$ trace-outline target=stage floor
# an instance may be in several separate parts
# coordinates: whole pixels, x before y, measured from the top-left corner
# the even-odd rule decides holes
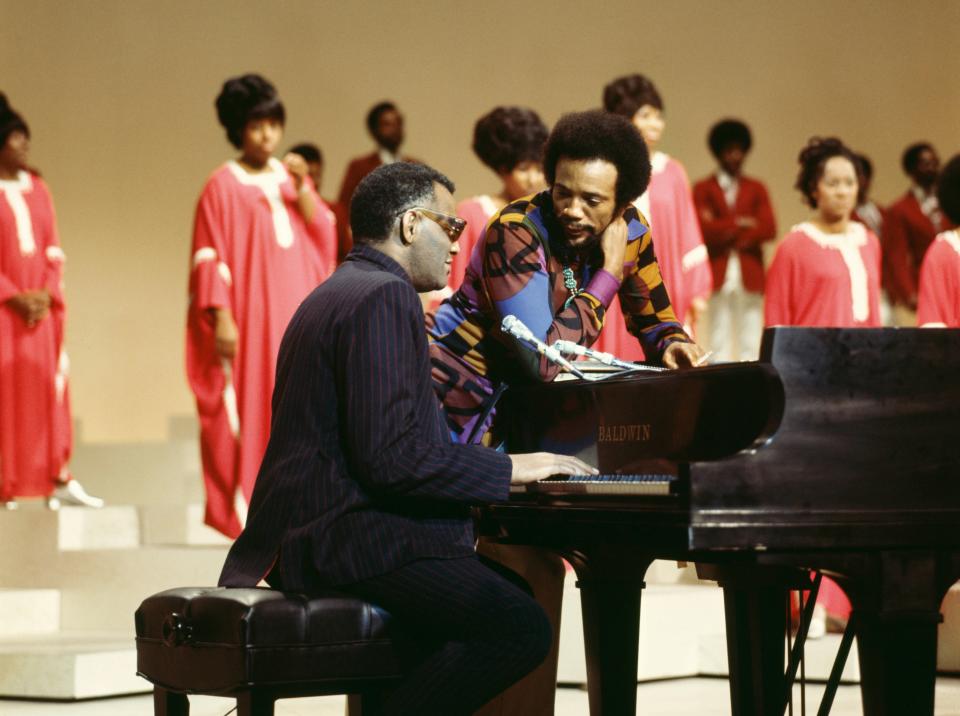
[[[711,678],[690,678],[647,683],[638,686],[638,713],[642,716],[728,716],[730,712],[726,680]],[[151,716],[153,700],[148,695],[70,703],[52,703],[0,700],[0,713],[4,716]],[[340,696],[284,700],[277,703],[276,716],[344,716],[344,698]],[[937,716],[960,716],[960,678],[940,677],[937,683]],[[562,687],[558,689],[556,716],[585,716],[588,712],[587,693],[579,689]],[[858,686],[841,686],[832,711],[832,716],[859,716],[862,712]],[[191,716],[224,716],[232,707],[232,701],[208,697],[194,697],[191,701]],[[816,714],[823,686],[812,685],[807,687],[807,714]],[[794,710],[794,714],[801,714],[798,688]]]

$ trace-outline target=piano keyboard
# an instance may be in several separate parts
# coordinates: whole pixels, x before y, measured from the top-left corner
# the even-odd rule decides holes
[[[511,486],[510,491],[514,494],[528,494],[532,493],[547,494],[636,495],[669,495],[677,476],[670,474],[647,473],[643,474],[617,474],[554,476],[539,482]]]

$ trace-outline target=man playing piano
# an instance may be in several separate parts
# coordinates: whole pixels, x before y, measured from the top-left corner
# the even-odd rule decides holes
[[[589,348],[599,336],[607,307],[618,294],[627,328],[641,344],[647,356],[671,368],[694,366],[703,353],[678,322],[657,264],[649,223],[631,203],[645,191],[650,177],[649,156],[642,136],[628,119],[600,111],[566,114],[553,129],[545,149],[544,167],[549,189],[510,203],[492,218],[471,256],[462,287],[427,318],[434,386],[445,407],[449,430],[459,442],[491,442],[492,405],[501,383],[553,380],[560,368],[522,346],[499,328],[504,315],[516,315],[541,341],[550,344],[561,338]],[[559,557],[532,548],[495,546],[481,541],[479,551],[511,567],[526,579],[558,629],[564,570]],[[552,714],[556,669],[556,642],[552,655],[528,680],[507,692],[503,713]]]
[[[469,505],[507,499],[509,484],[534,481],[555,474],[589,474],[593,469],[574,457],[541,453],[508,456],[481,446],[452,445],[430,382],[421,304],[416,292],[443,288],[464,222],[455,217],[451,181],[423,164],[397,163],[377,169],[360,182],[351,204],[351,224],[355,246],[338,270],[304,300],[289,324],[280,346],[270,439],[253,491],[247,525],[229,552],[220,580],[223,586],[254,586],[265,576],[274,588],[299,591],[333,587],[381,606],[407,628],[415,630],[426,653],[384,697],[377,714],[469,714],[539,663],[548,650],[551,632],[541,610],[524,590],[477,559]]]

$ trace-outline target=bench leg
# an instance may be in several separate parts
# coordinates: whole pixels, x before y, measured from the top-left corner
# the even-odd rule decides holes
[[[237,716],[274,716],[274,708],[275,698],[271,693],[254,690],[240,693],[237,697]]]
[[[154,687],[154,716],[189,716],[189,702],[186,694],[169,691],[158,686]]]

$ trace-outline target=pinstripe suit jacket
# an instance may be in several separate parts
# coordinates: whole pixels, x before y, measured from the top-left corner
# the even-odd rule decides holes
[[[423,557],[449,558],[473,554],[474,536],[467,505],[507,498],[511,468],[510,457],[485,448],[452,444],[432,386],[421,304],[409,278],[401,265],[369,246],[357,245],[333,275],[308,296],[289,323],[279,353],[270,440],[255,485],[246,527],[231,549],[219,580],[223,586],[254,586],[279,558],[282,587],[291,590],[348,584],[390,571]]]

